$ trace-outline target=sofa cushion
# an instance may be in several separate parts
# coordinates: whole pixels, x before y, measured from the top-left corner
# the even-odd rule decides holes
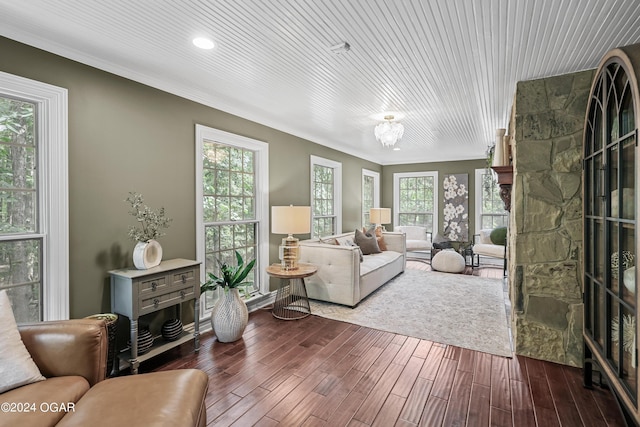
[[[170,426],[174,427],[189,426],[205,426],[206,410],[204,403],[208,386],[208,377],[203,371],[192,369],[180,369],[106,379],[92,387],[75,406],[75,412],[64,417],[57,426],[64,427],[76,426],[83,427],[95,425],[114,426]]]
[[[505,246],[500,245],[488,244],[477,244],[473,246],[472,250],[474,254],[498,258],[505,258]]]
[[[355,229],[355,243],[359,246],[365,256],[366,255],[380,253],[381,251],[378,245],[376,237],[373,235],[367,235],[358,229]]]
[[[0,292],[0,393],[25,385],[45,379],[31,357],[24,344],[19,333],[7,292],[4,290]]]
[[[397,258],[402,256],[402,254],[394,251],[384,251],[376,254],[366,255],[360,267],[360,272],[361,276],[364,276],[371,272],[384,267]]]
[[[465,268],[465,261],[464,257],[460,254],[453,250],[442,250],[435,254],[432,259],[431,262],[432,269],[438,271],[442,272],[457,273],[461,273]]]
[[[80,399],[90,388],[88,381],[80,376],[66,376],[52,378],[13,389],[1,395],[0,401],[12,404],[35,404],[28,411],[18,412],[8,412],[0,414],[0,426],[52,426],[57,424],[65,414],[65,410],[73,412],[76,404]],[[64,410],[54,405],[66,404]]]

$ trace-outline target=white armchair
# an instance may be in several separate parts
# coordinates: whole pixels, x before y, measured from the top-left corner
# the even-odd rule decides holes
[[[474,266],[479,266],[480,256],[493,258],[503,259],[503,274],[506,275],[507,254],[506,245],[498,245],[493,243],[490,237],[492,230],[490,229],[482,229],[479,234],[474,235],[474,244],[472,249],[474,260]]]
[[[394,232],[400,232],[406,235],[406,248],[407,256],[417,259],[422,260],[424,255],[428,255],[430,257],[432,246],[432,237],[430,232],[427,232],[425,227],[419,226],[394,226]],[[414,253],[413,257],[409,254]]]

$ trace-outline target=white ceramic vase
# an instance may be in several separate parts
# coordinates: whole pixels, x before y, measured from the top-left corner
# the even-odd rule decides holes
[[[238,288],[233,288],[222,292],[222,294],[214,306],[211,313],[211,319],[212,327],[219,342],[229,343],[239,340],[242,336],[248,322],[248,310],[246,304],[240,297]]]
[[[163,253],[161,245],[155,240],[152,239],[147,242],[138,242],[134,248],[133,255],[133,261],[136,268],[142,270],[151,268],[159,265],[162,259],[162,255]]]

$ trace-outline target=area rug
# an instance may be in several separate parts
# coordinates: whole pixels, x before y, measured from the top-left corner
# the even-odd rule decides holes
[[[311,301],[311,310],[314,315],[364,326],[371,328],[507,357],[512,357],[510,338],[506,317],[502,280],[466,275],[442,273],[431,271],[407,270],[370,295],[354,308],[318,301]]]

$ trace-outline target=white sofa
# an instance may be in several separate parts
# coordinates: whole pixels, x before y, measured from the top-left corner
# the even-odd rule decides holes
[[[360,249],[356,246],[346,246],[329,243],[336,239],[342,240],[354,237],[354,233],[346,233],[325,238],[300,241],[300,262],[312,264],[318,267],[317,273],[305,279],[307,293],[310,298],[354,307],[363,299],[384,284],[405,270],[406,258],[406,248],[405,237],[404,233],[384,232],[382,234],[387,250],[377,254],[365,255],[360,263]]]

